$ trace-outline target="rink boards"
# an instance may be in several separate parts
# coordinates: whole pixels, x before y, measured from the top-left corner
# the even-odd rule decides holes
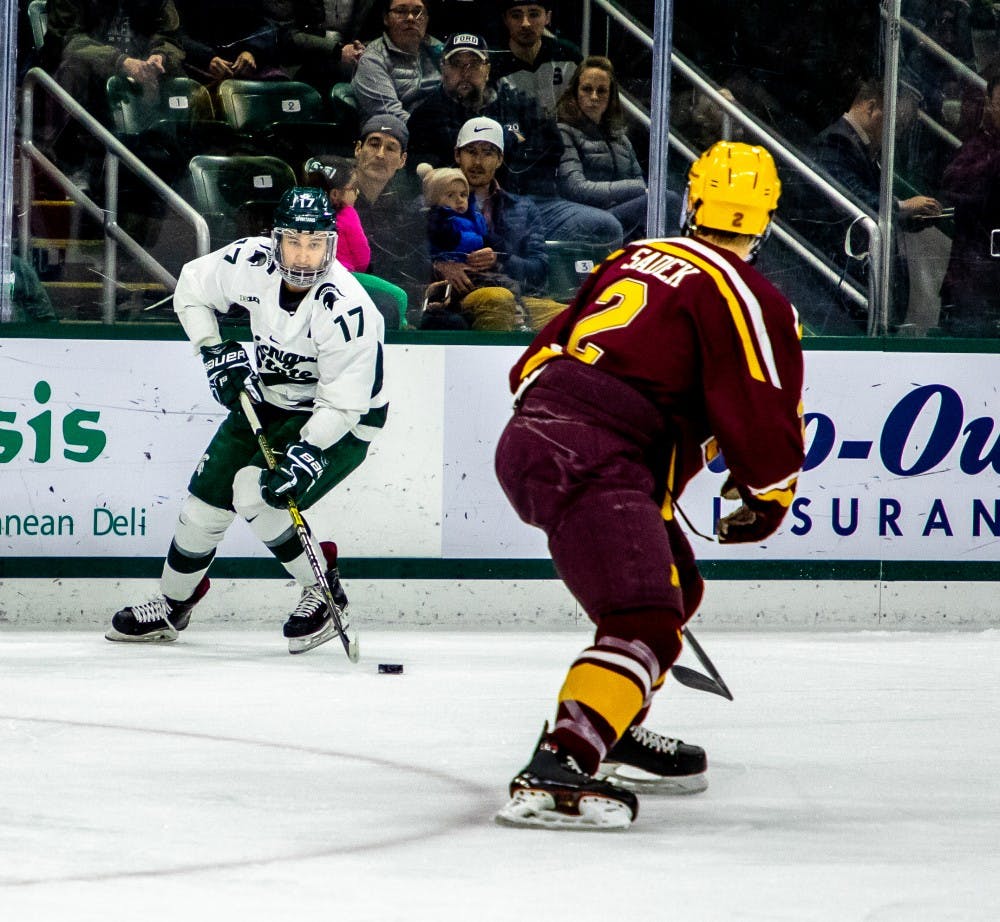
[[[725,615],[741,625],[771,621],[787,596],[789,625],[804,617],[876,618],[889,623],[896,598],[901,620],[948,618],[977,623],[990,619],[990,584],[1000,580],[1000,354],[879,351],[867,340],[861,348],[808,348],[805,392],[807,459],[795,504],[781,531],[761,547],[724,547],[692,537],[712,592],[726,595]],[[208,392],[200,360],[185,341],[9,338],[0,343],[0,578],[0,610],[15,583],[40,592],[38,581],[148,578],[157,575],[190,474],[222,417]],[[411,612],[415,603],[393,601],[400,586],[423,585],[445,624],[478,615],[482,600],[510,597],[515,616],[545,624],[580,617],[554,580],[542,535],[522,524],[510,510],[492,474],[493,447],[511,409],[506,373],[523,345],[426,344],[402,333],[386,347],[385,379],[391,395],[389,421],[363,466],[314,510],[314,523],[321,532],[325,522],[340,544],[347,576],[369,583],[388,619]],[[282,574],[239,522],[221,546],[215,576],[271,581]],[[697,477],[680,502],[696,530],[710,537],[716,520],[733,506],[717,497],[725,467],[717,464]],[[527,601],[513,600],[521,586]]]

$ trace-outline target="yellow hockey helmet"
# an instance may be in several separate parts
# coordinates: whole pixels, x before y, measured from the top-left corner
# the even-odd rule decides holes
[[[741,142],[719,141],[701,155],[690,168],[686,207],[686,228],[690,233],[696,227],[761,237],[766,232],[780,195],[781,185],[772,156],[762,147]]]

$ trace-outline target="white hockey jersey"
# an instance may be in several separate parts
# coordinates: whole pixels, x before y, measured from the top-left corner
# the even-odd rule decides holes
[[[217,316],[236,306],[248,312],[256,364],[265,400],[284,409],[313,411],[301,431],[302,438],[320,448],[328,448],[348,432],[368,442],[384,424],[388,401],[383,389],[384,320],[366,292],[346,268],[334,260],[325,277],[310,288],[292,314],[279,305],[282,279],[272,261],[270,237],[245,238],[187,263],[182,269],[173,298],[175,311],[195,348],[222,342]]]

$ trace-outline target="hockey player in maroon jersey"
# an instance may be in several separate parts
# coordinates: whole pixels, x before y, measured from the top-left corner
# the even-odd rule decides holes
[[[791,503],[804,456],[801,397],[803,366],[798,315],[792,306],[750,263],[766,236],[781,188],[772,157],[762,147],[720,141],[702,155],[689,170],[685,237],[634,242],[595,269],[568,308],[543,328],[510,372],[517,407],[498,444],[495,464],[499,481],[520,517],[545,531],[556,570],[597,627],[594,643],[573,661],[559,694],[554,727],[546,726],[530,762],[510,783],[511,800],[496,816],[501,824],[550,828],[627,828],[637,815],[638,799],[617,777],[618,766],[642,769],[651,789],[704,790],[705,751],[652,732],[642,726],[652,700],[681,651],[683,626],[700,604],[704,586],[691,549],[674,515],[685,484],[720,450],[730,469],[723,491],[743,504],[717,524],[719,543],[760,542],[777,529]]]

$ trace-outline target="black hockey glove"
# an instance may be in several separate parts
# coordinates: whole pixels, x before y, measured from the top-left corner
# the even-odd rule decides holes
[[[243,346],[231,340],[227,340],[215,345],[201,347],[200,352],[205,366],[212,395],[217,402],[230,409],[234,408],[238,403],[241,390],[246,390],[252,401],[256,403],[264,402],[259,379]]]
[[[298,501],[322,474],[326,468],[328,463],[322,451],[304,440],[289,446],[274,471],[263,471],[260,478],[261,495],[268,505],[277,508],[286,508],[289,498]]]
[[[757,543],[766,539],[778,528],[789,508],[777,500],[765,500],[753,495],[748,489],[737,486],[730,473],[720,492],[723,498],[732,500],[742,498],[743,504],[730,514],[720,519],[717,530],[719,544],[736,543]],[[796,482],[793,481],[790,488],[794,492]]]

